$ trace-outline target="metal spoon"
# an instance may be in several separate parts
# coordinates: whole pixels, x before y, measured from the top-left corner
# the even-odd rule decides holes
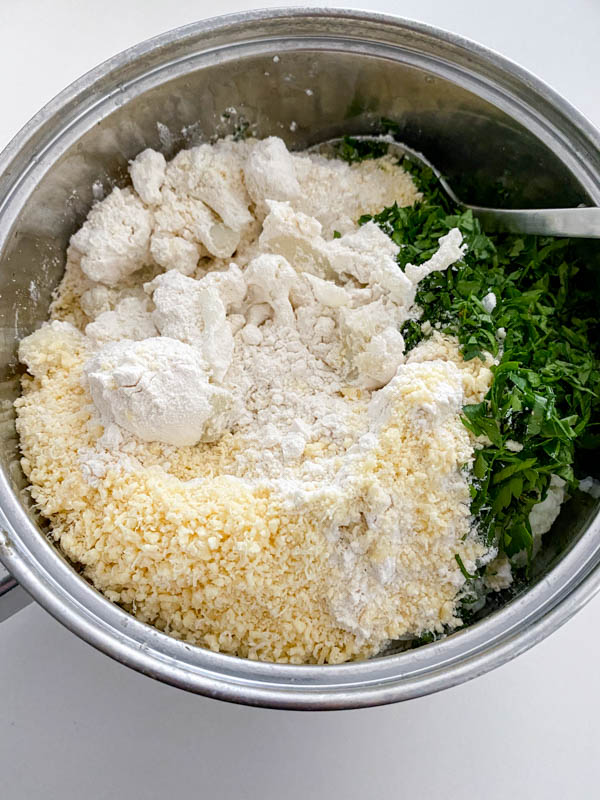
[[[470,205],[459,200],[447,182],[433,164],[422,154],[401,143],[388,140],[388,152],[401,158],[405,157],[418,164],[425,165],[433,171],[444,190],[451,200],[464,210],[470,209],[475,217],[480,220],[484,229],[489,232],[500,232],[534,234],[553,236],[600,238],[600,207],[586,207],[555,209],[496,209]],[[343,142],[343,138],[334,138],[314,146],[309,149],[326,157],[336,157],[339,145]],[[381,137],[364,135],[351,137],[363,141],[382,141]]]

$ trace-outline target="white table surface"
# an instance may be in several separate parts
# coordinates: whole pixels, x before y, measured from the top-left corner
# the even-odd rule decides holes
[[[597,798],[600,773],[600,691],[598,687],[600,596],[557,633],[515,661],[475,681],[437,695],[394,706],[357,711],[314,714],[249,709],[208,700],[164,686],[115,663],[76,638],[37,606],[31,605],[0,626],[0,797],[22,800],[143,798],[148,799],[189,795],[205,798],[320,798],[397,797],[453,800],[462,797],[503,798]],[[161,32],[212,14],[286,3],[179,0],[0,0],[0,146],[4,145],[39,107],[80,74],[122,49]],[[368,8],[400,14],[458,32],[502,52],[546,80],[600,126],[598,82],[600,75],[600,0],[403,0],[379,0]]]

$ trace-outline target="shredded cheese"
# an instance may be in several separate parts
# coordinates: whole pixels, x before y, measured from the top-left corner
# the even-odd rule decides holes
[[[24,377],[24,395],[16,402],[24,468],[32,483],[32,497],[52,524],[52,535],[98,589],[143,620],[176,637],[220,651],[258,659],[295,663],[335,663],[376,654],[390,638],[460,624],[454,613],[457,595],[463,580],[455,560],[456,552],[471,569],[484,550],[468,533],[468,490],[459,470],[473,455],[468,435],[460,421],[449,419],[441,428],[415,430],[410,416],[419,399],[409,390],[407,402],[397,398],[375,448],[360,457],[363,480],[347,503],[400,483],[411,498],[413,536],[400,547],[402,570],[397,590],[388,600],[373,596],[359,627],[345,629],[335,620],[349,575],[332,562],[333,547],[316,515],[284,505],[275,488],[251,488],[243,481],[226,474],[243,442],[230,433],[217,443],[175,448],[157,443],[141,443],[135,454],[142,467],[134,471],[111,470],[93,487],[83,476],[79,455],[82,446],[92,448],[103,430],[95,424],[91,398],[80,378],[89,353],[85,337],[47,327],[39,331],[24,358],[34,376]],[[379,542],[372,532],[354,528],[359,546],[383,565],[392,550],[399,550],[391,529]],[[485,392],[487,368],[463,361],[461,372],[472,391]],[[422,372],[423,392],[436,392],[437,359],[435,370]],[[457,347],[448,339],[440,345],[460,363]],[[361,627],[371,630],[368,640],[361,636]],[[329,508],[326,492],[319,502]],[[349,509],[336,509],[341,519]]]

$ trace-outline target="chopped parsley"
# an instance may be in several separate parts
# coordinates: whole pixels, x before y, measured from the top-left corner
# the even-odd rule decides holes
[[[342,140],[336,147],[336,156],[350,164],[360,162],[369,159],[375,159],[380,158],[386,155],[388,151],[388,143],[385,141],[356,139],[350,136],[344,136]]]
[[[466,568],[459,554],[455,554],[455,558],[460,569],[463,575],[467,581],[474,580],[477,576],[469,573]]]
[[[423,312],[419,320],[407,321],[402,330],[408,351],[429,334],[423,332],[422,323],[427,321],[436,329],[457,338],[466,361],[490,353],[500,362],[492,368],[494,382],[482,403],[464,406],[463,424],[485,443],[477,452],[473,468],[471,509],[482,537],[510,557],[525,551],[530,560],[533,540],[528,517],[533,506],[545,498],[552,474],[562,477],[573,489],[577,484],[574,471],[579,451],[600,446],[600,365],[598,350],[598,316],[587,281],[593,280],[593,271],[581,243],[546,237],[485,234],[471,212],[454,207],[440,187],[432,171],[405,160],[404,164],[411,172],[425,199],[410,208],[388,207],[373,219],[401,248],[398,258],[399,267],[425,262],[437,250],[439,237],[458,226],[468,247],[463,260],[454,268],[431,274],[420,283],[416,299]],[[352,139],[347,138],[343,144],[349,161],[365,157]],[[498,303],[489,311],[481,300],[492,291]],[[465,577],[470,577],[457,555],[457,561]]]

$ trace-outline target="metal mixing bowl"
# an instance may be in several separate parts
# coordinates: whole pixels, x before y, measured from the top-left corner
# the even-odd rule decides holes
[[[337,666],[305,667],[253,662],[189,646],[135,620],[92,588],[49,541],[45,524],[33,512],[19,464],[12,403],[19,391],[16,342],[45,321],[52,290],[61,278],[67,241],[83,220],[93,201],[92,184],[100,179],[105,188],[126,182],[128,160],[146,147],[160,148],[167,156],[206,137],[248,127],[259,135],[277,134],[297,149],[346,132],[371,132],[382,116],[398,122],[401,140],[423,152],[449,176],[458,189],[470,177],[461,196],[478,203],[501,180],[510,203],[536,206],[600,204],[600,139],[597,131],[561,98],[522,69],[476,44],[424,25],[361,12],[296,9],[246,13],[202,22],[166,34],[118,55],[80,79],[47,105],[16,137],[0,157],[0,287],[1,343],[0,507],[1,511],[0,556],[9,571],[42,606],[78,635],[121,662],[175,686],[219,698],[258,705],[302,709],[345,708],[381,704],[433,692],[479,675],[534,645],[576,612],[600,587],[600,524],[594,504],[582,496],[569,501],[543,548],[531,586],[469,628],[427,646],[362,662]]]

